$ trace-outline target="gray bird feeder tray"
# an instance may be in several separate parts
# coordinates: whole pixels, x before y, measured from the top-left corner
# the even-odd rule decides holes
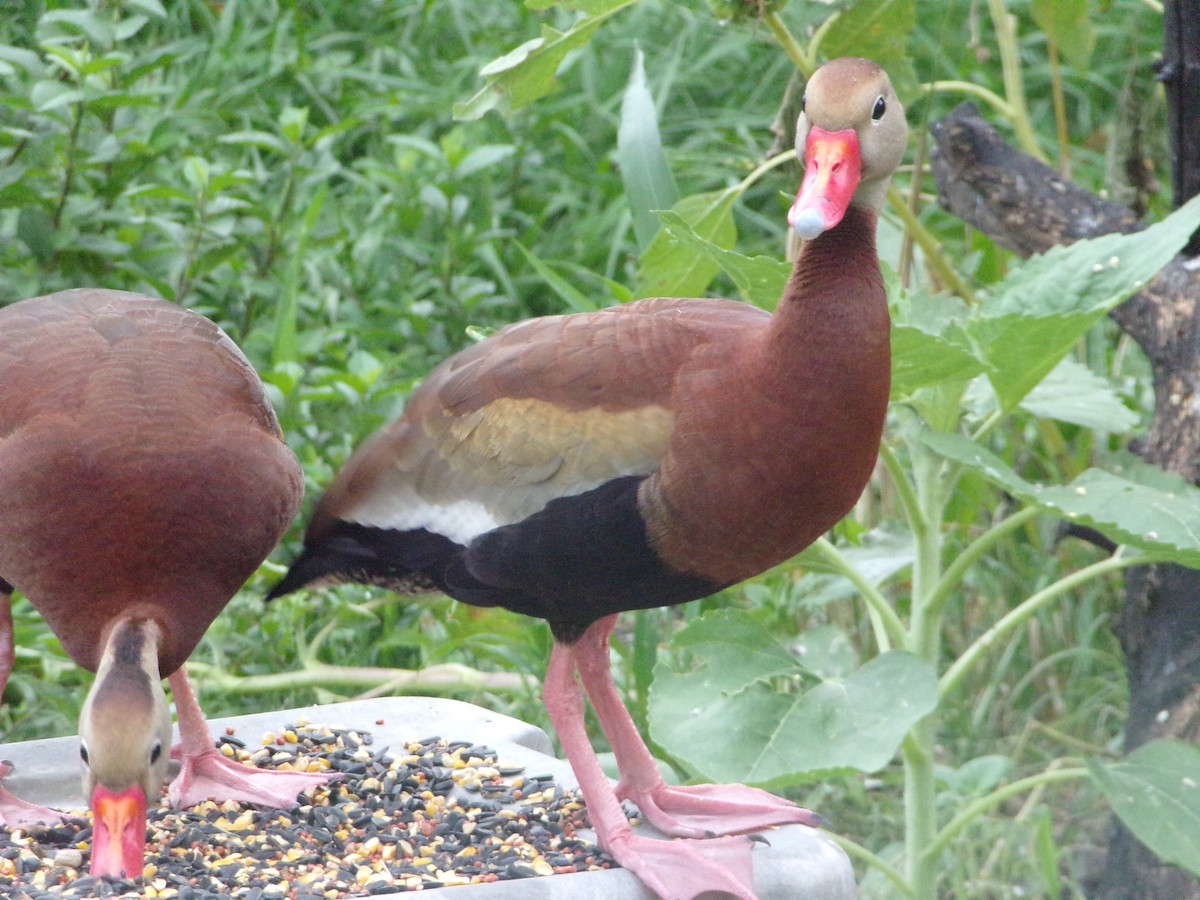
[[[214,736],[230,730],[248,743],[258,741],[264,733],[301,720],[373,734],[375,746],[402,743],[436,733],[450,740],[465,740],[491,747],[505,764],[552,774],[561,787],[573,789],[578,786],[568,762],[554,758],[552,743],[544,731],[525,722],[460,701],[417,697],[395,697],[339,703],[209,720]],[[846,854],[822,832],[796,824],[762,832],[769,844],[756,844],[753,854],[755,890],[761,900],[851,900],[857,895],[853,872]],[[81,809],[87,806],[81,790],[78,738],[68,737],[0,745],[0,757],[14,762],[15,772],[5,782],[14,794],[28,801],[61,809]],[[442,888],[448,900],[654,900],[654,896],[627,870],[611,869]],[[637,833],[661,837],[650,825],[638,824]],[[584,831],[580,836],[594,840],[594,835]]]

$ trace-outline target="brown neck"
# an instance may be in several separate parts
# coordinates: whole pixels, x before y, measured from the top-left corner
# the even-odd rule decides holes
[[[874,212],[851,205],[838,227],[804,244],[776,312],[765,348],[771,371],[782,371],[805,382],[824,382],[830,364],[839,361],[842,367],[853,369],[862,351],[861,340],[873,344],[888,333],[886,294],[876,252],[875,234],[877,217]],[[872,373],[872,378],[890,379],[890,369]]]
[[[805,244],[771,324],[725,359],[720,384],[677,412],[676,433],[701,436],[671,447],[660,474],[659,500],[648,500],[668,524],[648,523],[661,556],[676,567],[725,584],[741,580],[789,558],[837,522],[854,506],[874,467],[887,406],[890,381],[889,323],[885,291],[875,250],[875,213],[851,206],[839,227]]]

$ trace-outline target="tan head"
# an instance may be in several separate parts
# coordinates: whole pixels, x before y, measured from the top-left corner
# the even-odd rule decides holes
[[[112,628],[105,643],[101,663],[82,710],[80,721],[80,748],[84,791],[94,816],[93,844],[90,875],[138,878],[143,870],[147,808],[157,802],[166,781],[171,739],[171,717],[158,671],[159,626],[151,620],[122,619]]]
[[[804,239],[810,239],[837,226],[850,203],[877,211],[883,206],[888,180],[901,161],[907,142],[907,126],[903,110],[886,73],[872,61],[858,58],[838,58],[819,68],[808,82],[797,127],[796,148],[798,156],[806,161],[803,185],[788,216],[789,223]]]

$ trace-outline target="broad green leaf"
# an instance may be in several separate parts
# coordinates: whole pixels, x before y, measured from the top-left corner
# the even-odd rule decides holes
[[[1020,403],[1021,408],[1036,415],[1101,431],[1123,433],[1137,424],[1138,416],[1124,405],[1108,383],[1085,366],[1067,356]]]
[[[891,332],[892,372],[891,396],[894,401],[908,397],[919,389],[947,381],[965,381],[985,371],[986,366],[969,348],[946,338],[909,325],[894,325]]]
[[[666,235],[685,251],[708,259],[727,274],[736,285],[745,300],[766,309],[772,309],[777,305],[791,272],[791,267],[786,261],[763,256],[749,257],[732,250],[722,248],[703,238],[676,212],[666,211],[659,214]]]
[[[1164,861],[1200,875],[1200,748],[1180,741],[1156,740],[1139,748],[1122,761],[1109,765],[1088,759],[1088,766],[1095,781],[1108,799],[1117,815],[1132,832]]]
[[[1086,72],[1095,44],[1096,36],[1088,14],[1089,0],[1032,0],[1030,14],[1049,40],[1058,46],[1073,65]]]
[[[997,291],[985,300],[969,328],[990,368],[989,377],[1005,412],[1021,401],[1057,364],[1093,324],[1153,278],[1170,261],[1200,225],[1200,198],[1195,198],[1163,220],[1135,234],[1111,234],[1051,250],[1026,262],[999,285]]]
[[[696,774],[709,779],[759,784],[776,788],[801,782],[834,770],[876,771],[889,763],[907,731],[936,706],[936,678],[931,666],[914,656],[899,652],[885,653],[843,678],[828,678],[810,686],[812,678],[765,628],[743,613],[724,609],[696,620],[676,635],[670,647],[675,655],[688,658],[687,664],[676,667],[665,661],[657,665],[647,713],[655,742]]]
[[[870,58],[886,70],[901,97],[911,96],[916,93],[918,82],[911,59],[906,52],[905,37],[916,29],[916,0],[859,0],[831,22],[820,45],[821,56],[828,59],[844,56],[858,56]]]
[[[454,118],[462,120],[475,120],[496,107],[505,112],[515,111],[557,90],[556,74],[567,53],[586,45],[603,22],[637,0],[598,0],[588,4],[588,14],[563,33],[547,25],[543,26],[541,36],[528,41],[483,67],[479,74],[487,80],[485,86],[470,99],[454,106]]]
[[[791,643],[791,648],[807,671],[821,678],[847,677],[858,667],[859,659],[854,643],[846,632],[834,625],[817,625],[806,629]]]
[[[642,50],[635,50],[634,68],[623,97],[617,143],[617,155],[627,200],[630,206],[639,249],[644,250],[651,242],[659,230],[659,222],[654,212],[670,209],[678,199],[678,192],[662,146],[655,103],[647,84]]]
[[[694,242],[684,243],[664,228],[658,234],[642,256],[637,274],[639,286],[636,297],[702,297],[717,273],[718,265],[709,253]],[[732,206],[739,193],[735,188],[716,192],[693,195],[681,199],[671,210],[687,225],[694,236],[723,250],[731,249],[736,240],[736,229],[732,214]]]
[[[960,436],[945,434],[926,434],[925,443],[942,456],[968,466],[1019,499],[1067,520],[1094,528],[1118,543],[1139,549],[1154,559],[1200,568],[1200,491],[1180,481],[1176,490],[1166,490],[1098,469],[1089,469],[1066,486],[1045,486],[1028,482],[987,449]]]

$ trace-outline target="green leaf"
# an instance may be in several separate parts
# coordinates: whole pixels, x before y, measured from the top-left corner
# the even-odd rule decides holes
[[[1020,403],[1021,408],[1035,415],[1105,432],[1124,433],[1138,423],[1138,416],[1122,403],[1109,384],[1085,366],[1067,356]]]
[[[573,312],[589,312],[597,310],[599,306],[589,297],[578,289],[555,271],[550,265],[539,258],[517,241],[515,245],[528,262]]]
[[[831,22],[820,46],[821,54],[826,60],[842,56],[858,56],[870,58],[885,69],[901,97],[914,95],[917,91],[918,81],[910,58],[906,51],[905,36],[912,33],[916,27],[916,0],[859,0]]]
[[[1008,778],[1013,769],[1013,761],[1009,757],[997,754],[992,754],[971,759],[956,768],[944,765],[935,767],[938,779],[949,789],[961,797],[972,797],[981,796],[995,788],[1003,780]]]
[[[1054,249],[1031,259],[1002,282],[997,292],[985,300],[969,328],[990,368],[989,377],[1004,411],[1010,410],[1046,376],[1094,323],[1148,282],[1174,257],[1200,225],[1200,196],[1192,200],[1160,222],[1132,235],[1112,234]]]
[[[288,151],[286,143],[276,135],[271,133],[257,130],[244,130],[221,135],[216,138],[219,143],[237,145],[252,146],[273,151],[285,156]]]
[[[678,192],[662,146],[655,103],[647,85],[643,54],[639,47],[635,52],[634,67],[623,97],[617,143],[617,156],[626,196],[632,213],[634,229],[639,249],[644,250],[653,240],[659,229],[659,222],[654,212],[670,209],[678,199]]]
[[[1088,766],[1095,781],[1108,799],[1117,815],[1141,841],[1164,861],[1200,876],[1200,748],[1178,741],[1156,740],[1139,748],[1122,761],[1108,766],[1088,759]]]
[[[38,261],[44,263],[50,260],[57,249],[56,244],[57,230],[50,216],[41,206],[31,205],[21,209],[18,216],[16,233],[19,239],[23,242]]]
[[[1030,7],[1030,14],[1049,40],[1060,48],[1073,66],[1086,71],[1095,45],[1096,35],[1088,15],[1089,0],[1033,0]]]
[[[839,770],[876,771],[888,764],[909,728],[936,706],[936,677],[930,665],[908,653],[892,652],[879,656],[846,677],[821,680],[807,690],[801,689],[812,678],[765,628],[740,611],[722,610],[699,618],[677,634],[671,644],[672,657],[687,657],[687,665],[664,660],[657,666],[649,704],[649,721],[654,740],[681,763],[703,778],[758,784],[773,788],[800,783],[822,773]]]
[[[603,22],[636,0],[601,0],[588,4],[589,15],[575,23],[567,32],[561,32],[547,25],[543,26],[541,36],[528,41],[483,67],[479,74],[487,80],[485,86],[469,100],[454,105],[453,116],[461,120],[473,120],[496,108],[506,112],[518,110],[532,102],[558,90],[556,74],[567,53],[585,46]]]
[[[461,179],[467,177],[512,157],[516,152],[516,147],[510,144],[481,145],[470,151],[454,166],[455,172]]]
[[[688,241],[687,234],[682,241],[664,226],[641,257],[637,275],[639,287],[636,297],[655,297],[660,296],[691,297],[702,296],[717,273],[719,266],[710,253],[694,241]],[[687,196],[676,203],[672,210],[686,225],[693,236],[722,250],[729,250],[736,241],[736,228],[732,214],[732,206],[739,193],[735,189]]]
[[[926,434],[924,443],[944,457],[969,467],[1017,498],[1069,521],[1094,528],[1118,543],[1139,549],[1155,560],[1173,562],[1200,569],[1200,491],[1180,480],[1173,491],[1097,469],[1089,469],[1066,486],[1043,486],[1026,481],[989,450],[960,436],[947,434]]]
[[[905,399],[919,389],[948,381],[967,381],[986,370],[986,365],[968,347],[939,335],[932,334],[914,326],[894,325],[891,332],[892,372],[891,396],[893,400]]]
[[[749,257],[732,250],[725,249],[700,236],[684,218],[675,211],[663,211],[659,216],[667,239],[674,241],[678,250],[697,259],[707,259],[726,273],[734,282],[744,299],[765,309],[772,309],[777,305],[791,272],[791,265],[782,260],[763,256]],[[727,239],[731,244],[736,235]]]

